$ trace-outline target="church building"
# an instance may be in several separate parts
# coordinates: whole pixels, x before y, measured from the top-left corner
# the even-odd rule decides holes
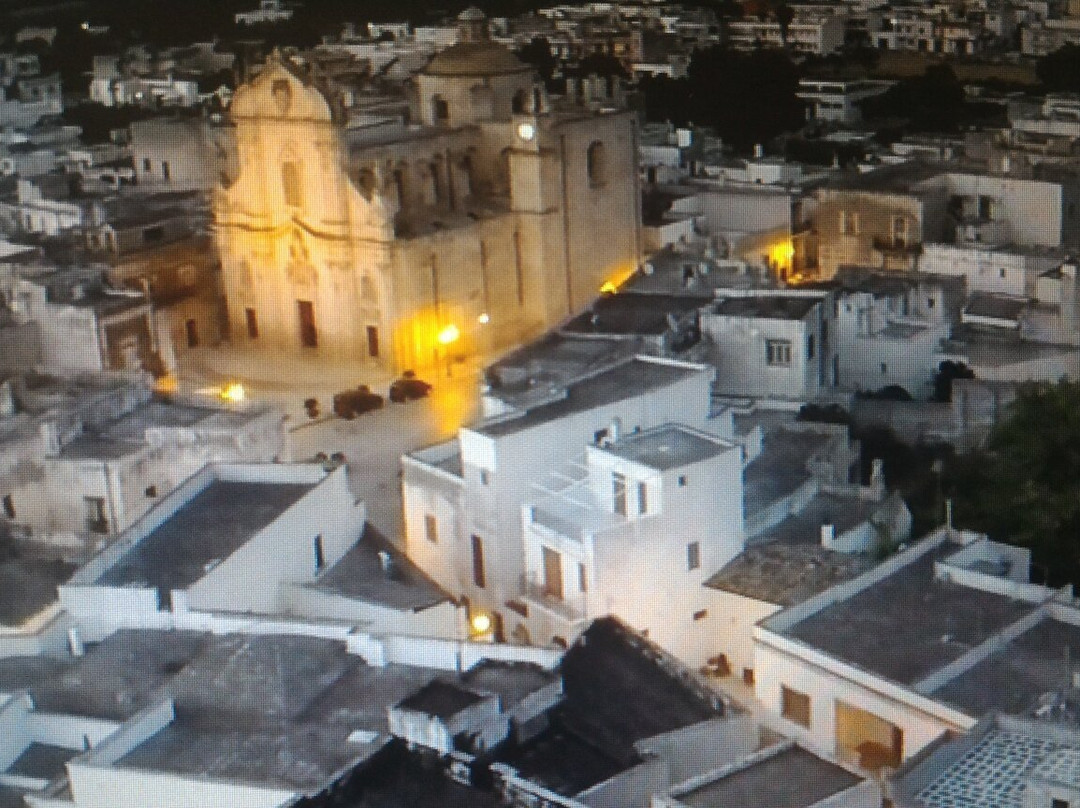
[[[350,117],[328,84],[283,56],[273,56],[261,72],[236,92],[231,107],[239,160],[238,176],[214,190],[214,211],[233,343],[275,351],[295,351],[376,362],[392,370],[429,368],[461,356],[490,353],[530,338],[586,307],[606,281],[619,282],[638,266],[640,255],[635,122],[629,111],[561,102],[550,98],[532,68],[489,38],[486,18],[475,8],[459,16],[459,42],[437,54],[413,80],[411,121]]]

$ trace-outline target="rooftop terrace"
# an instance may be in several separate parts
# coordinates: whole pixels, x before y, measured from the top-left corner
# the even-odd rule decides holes
[[[636,358],[617,365],[588,378],[573,383],[555,400],[537,405],[520,415],[506,419],[478,424],[474,428],[477,432],[493,437],[507,436],[575,414],[639,396],[680,382],[706,371],[698,367],[657,362]]]
[[[679,801],[692,808],[728,808],[735,805],[741,808],[805,808],[847,790],[861,782],[861,778],[841,767],[821,758],[798,746],[792,745],[780,751],[763,757],[747,766],[678,796]]]
[[[724,453],[730,449],[731,445],[719,439],[676,424],[668,424],[640,433],[627,435],[607,446],[606,451],[621,458],[662,471],[698,463]]]
[[[995,728],[985,734],[974,747],[960,757],[918,794],[916,804],[922,808],[1022,808],[1027,776],[1044,765],[1053,766],[1055,760],[1062,751],[1067,751],[1074,760],[1080,750],[1038,735]],[[1074,777],[1073,784],[1080,785],[1080,780]]]
[[[1048,617],[1013,640],[1001,643],[990,656],[946,683],[931,694],[935,698],[955,705],[971,715],[980,716],[992,711],[1016,714],[1031,712],[1039,706],[1041,698],[1046,694],[1072,690],[1076,660],[1080,660],[1080,627]]]
[[[945,542],[877,582],[800,620],[783,632],[788,636],[845,661],[899,683],[911,686],[959,657],[1031,611],[1030,603],[943,580],[935,576],[934,563],[958,549],[951,542]]]
[[[215,479],[174,514],[138,542],[98,579],[97,585],[119,587],[134,585],[168,591],[185,588],[204,576],[211,564],[228,557],[293,505],[315,486],[305,483],[245,482]]]
[[[367,524],[363,537],[337,563],[324,572],[312,586],[326,592],[386,606],[393,609],[420,610],[450,599],[449,595],[442,590],[372,527]],[[389,553],[391,561],[389,572],[383,568],[380,552]]]

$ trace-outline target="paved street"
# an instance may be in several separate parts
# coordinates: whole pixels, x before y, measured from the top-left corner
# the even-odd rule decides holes
[[[393,377],[369,366],[324,362],[316,364],[299,357],[275,357],[273,361],[229,349],[196,350],[182,360],[178,384],[181,393],[207,392],[229,382],[243,383],[248,400],[272,402],[286,414],[288,434],[287,460],[312,459],[318,452],[346,454],[352,491],[367,503],[369,521],[393,542],[402,540],[402,509],[399,470],[401,453],[451,437],[459,425],[477,413],[479,366],[454,365],[450,376],[425,374],[423,378],[435,387],[428,399],[395,405],[387,400],[382,410],[366,413],[349,422],[333,416],[331,406],[333,394],[367,383],[373,391],[385,397]],[[318,398],[322,415],[311,421],[303,409],[304,398]]]

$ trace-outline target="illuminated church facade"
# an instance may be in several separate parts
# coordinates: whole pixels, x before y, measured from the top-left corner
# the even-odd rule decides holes
[[[233,342],[279,351],[304,350],[312,354],[365,359],[393,369],[424,368],[455,356],[498,350],[529,338],[585,308],[605,282],[626,277],[639,263],[639,209],[634,118],[626,110],[553,105],[531,68],[488,37],[486,20],[476,10],[462,14],[460,42],[439,53],[415,79],[413,123],[350,125],[329,91],[282,57],[273,57],[257,77],[237,90],[231,106],[239,160],[238,177],[214,191],[214,214]]]

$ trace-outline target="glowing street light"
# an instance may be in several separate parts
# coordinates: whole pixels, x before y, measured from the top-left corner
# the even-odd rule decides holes
[[[478,323],[482,325],[487,325],[490,321],[490,316],[485,312],[479,315],[477,319]]]
[[[478,612],[471,617],[470,626],[474,634],[481,635],[488,633],[492,627],[492,621],[490,616],[483,612]]]
[[[460,337],[460,331],[458,327],[452,323],[442,328],[437,335],[437,341],[442,345],[449,345],[457,341]]]
[[[604,282],[601,286],[599,290],[601,294],[614,294],[617,292],[617,288],[616,284],[609,280]]]
[[[234,382],[224,385],[218,396],[223,400],[232,403],[239,403],[244,401],[246,396],[246,392],[242,384]]]

